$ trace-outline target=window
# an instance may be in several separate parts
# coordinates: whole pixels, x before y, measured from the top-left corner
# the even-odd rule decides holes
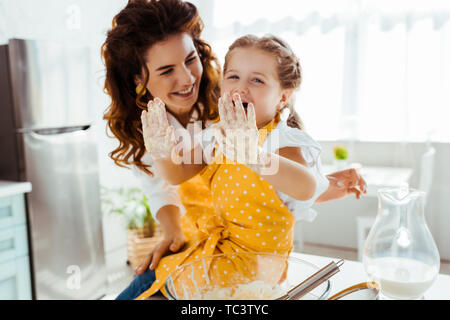
[[[445,115],[450,107],[450,1],[362,0],[335,1],[251,0],[199,0],[195,1],[206,24],[205,36],[222,62],[228,47],[236,37],[249,33],[260,35],[271,33],[279,36],[288,41],[300,59],[303,70],[303,83],[296,96],[296,108],[311,135],[319,140],[352,139],[370,141],[423,141],[427,139],[450,142],[450,132]]]

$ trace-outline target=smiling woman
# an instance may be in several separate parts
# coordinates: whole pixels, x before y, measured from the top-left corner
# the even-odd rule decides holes
[[[150,153],[146,151],[142,130],[141,113],[159,110],[162,119],[181,130],[186,130],[189,121],[201,121],[202,126],[218,117],[217,104],[219,93],[220,69],[209,45],[201,39],[203,24],[194,5],[178,0],[130,0],[124,9],[114,17],[112,26],[102,47],[102,55],[106,68],[105,92],[111,97],[111,103],[104,115],[107,126],[121,144],[109,154],[116,164],[124,167],[129,166],[142,183],[143,190],[148,198],[151,211],[159,222],[164,232],[164,238],[142,263],[141,267],[135,271],[139,275],[127,289],[119,295],[117,299],[134,299],[155,281],[155,270],[161,257],[169,251],[176,252],[182,248],[186,240],[185,233],[189,234],[189,220],[182,229],[180,216],[188,210],[199,214],[210,207],[209,193],[199,179],[177,187],[170,185],[160,174]],[[163,151],[164,143],[157,145]],[[153,125],[155,119],[151,119],[149,125]]]
[[[148,101],[160,96],[166,104],[169,111],[185,126],[189,120],[188,116],[195,110],[201,122],[218,118],[217,103],[219,95],[220,72],[217,60],[208,44],[200,38],[203,28],[203,24],[194,5],[176,0],[155,1],[131,0],[123,10],[114,17],[112,29],[108,31],[106,40],[102,47],[102,56],[106,66],[105,90],[111,97],[112,101],[104,116],[108,127],[114,136],[120,140],[120,146],[109,154],[116,164],[120,166],[134,165],[152,176],[149,164],[142,161],[145,151],[140,119],[142,110],[146,110]],[[136,85],[140,85],[141,90],[137,90]]]
[[[293,224],[325,189],[328,181],[320,174],[321,186],[316,188],[315,176],[301,163],[294,160],[306,156],[314,165],[314,173],[320,156],[320,146],[299,131],[295,124],[282,122],[279,116],[273,117],[275,112],[286,106],[290,91],[300,84],[299,62],[294,59],[288,63],[294,84],[275,86],[283,74],[263,52],[255,52],[258,61],[264,70],[252,66],[252,75],[234,58],[230,59],[230,69],[241,69],[235,76],[251,80],[257,86],[271,80],[272,87],[267,90],[256,90],[245,97],[249,113],[253,114],[253,103],[258,108],[268,103],[272,105],[271,114],[261,116],[262,144],[273,129],[288,131],[304,137],[301,150],[295,144],[296,152],[287,152],[291,142],[285,137],[286,147],[277,154],[270,152],[273,159],[280,159],[280,170],[273,174],[280,179],[259,176],[258,172],[244,164],[211,164],[184,161],[175,163],[170,156],[175,149],[175,132],[189,132],[191,138],[197,129],[189,123],[201,121],[202,129],[209,130],[212,124],[218,122],[218,110],[220,71],[210,47],[200,38],[203,24],[194,5],[180,0],[130,0],[125,8],[114,17],[112,29],[108,31],[102,52],[106,67],[105,89],[112,101],[104,116],[109,129],[121,144],[109,154],[118,166],[129,166],[139,179],[148,198],[151,211],[163,228],[164,238],[135,271],[138,276],[116,299],[145,299],[161,290],[164,294],[164,281],[176,267],[199,257],[223,252],[252,251],[276,252],[286,254],[291,250]],[[202,139],[194,139],[194,146],[185,153],[189,155],[214,153],[214,143],[212,150],[205,148]],[[292,59],[292,53],[281,41],[274,38],[268,42],[281,49],[282,59]],[[291,196],[304,204],[300,211],[290,200]],[[258,149],[260,139],[253,139],[253,150]],[[252,127],[257,133],[256,118],[252,116]],[[296,181],[300,188],[286,188]],[[294,192],[283,198],[278,192]],[[244,59],[251,62],[251,54]],[[234,108],[232,104],[226,104],[227,108]],[[236,202],[243,206],[238,210]],[[357,181],[346,181],[351,185]]]
[[[150,74],[149,80],[146,86],[152,97],[158,97],[164,101],[169,112],[171,112],[182,124],[186,125],[189,120],[193,110],[192,106],[197,102],[203,69],[199,56],[192,39],[187,33],[181,33],[170,36],[167,40],[159,42],[151,47],[147,52],[145,56],[146,64]],[[143,80],[137,80],[138,84],[142,85]]]

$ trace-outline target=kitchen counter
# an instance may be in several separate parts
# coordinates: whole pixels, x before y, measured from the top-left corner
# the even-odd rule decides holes
[[[331,289],[329,297],[349,287],[359,283],[370,281],[365,271],[363,263],[356,261],[345,260],[344,264],[340,267],[340,271],[330,279],[331,285]],[[427,300],[450,300],[450,276],[443,274],[438,274],[437,278],[431,287],[425,292],[424,297]],[[332,261],[337,262],[341,258],[334,258],[292,252],[291,256],[310,262],[321,268]]]
[[[32,190],[32,186],[30,182],[20,182],[6,181],[0,180],[0,197],[5,197],[14,195],[18,194],[27,193],[31,191]]]
[[[30,182],[22,182],[4,181],[0,180],[0,300],[28,300],[32,299],[32,288],[27,229],[26,210],[25,193],[32,191],[32,186]]]

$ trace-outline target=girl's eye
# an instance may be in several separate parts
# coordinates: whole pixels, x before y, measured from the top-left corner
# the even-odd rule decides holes
[[[255,78],[252,80],[258,83],[264,84],[265,83],[261,80],[257,78]]]
[[[236,75],[231,75],[226,78],[228,79],[238,79],[238,76]]]
[[[191,58],[186,61],[188,63],[190,63],[196,60],[197,58],[197,56],[195,56]]]

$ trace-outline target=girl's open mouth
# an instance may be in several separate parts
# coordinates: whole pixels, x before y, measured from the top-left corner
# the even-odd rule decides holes
[[[242,105],[244,109],[246,115],[247,115],[248,105],[250,103],[246,102],[242,102]],[[234,101],[235,100],[232,100],[233,106],[237,106],[236,105]]]
[[[247,112],[248,108],[246,107],[248,107],[248,103],[247,102],[243,102],[242,104],[244,108],[245,113],[247,116]]]
[[[248,106],[248,102],[242,102],[243,107],[246,112]],[[232,100],[233,106],[237,106],[236,105],[234,101],[233,102]]]

